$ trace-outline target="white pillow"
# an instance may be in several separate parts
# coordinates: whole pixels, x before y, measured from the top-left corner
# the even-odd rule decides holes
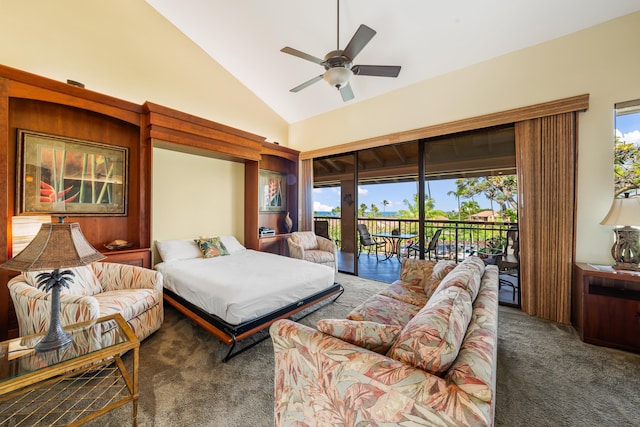
[[[164,262],[197,258],[202,258],[203,255],[196,243],[192,240],[166,240],[162,241],[156,241],[156,246],[161,257]]]
[[[246,248],[241,244],[239,242],[234,236],[228,235],[226,236],[220,236],[220,240],[224,245],[229,253],[232,254],[246,250]]]

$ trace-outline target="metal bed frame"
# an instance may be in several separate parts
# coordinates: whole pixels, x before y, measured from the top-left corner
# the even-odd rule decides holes
[[[268,333],[263,337],[240,349],[234,353],[235,346],[238,342],[267,328],[278,319],[287,318],[332,297],[334,302],[344,291],[342,285],[335,283],[331,287],[294,302],[254,319],[235,325],[230,324],[217,316],[210,314],[169,290],[165,288],[163,297],[165,301],[203,328],[231,347],[222,361],[226,362],[233,357],[251,348],[268,337]],[[301,318],[320,308],[320,305],[313,310],[305,314]]]

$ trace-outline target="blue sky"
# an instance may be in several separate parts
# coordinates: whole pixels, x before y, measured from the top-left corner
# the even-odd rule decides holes
[[[393,212],[407,207],[402,200],[413,201],[413,194],[417,193],[417,183],[413,182],[406,183],[396,183],[359,186],[358,204],[365,203],[368,207],[373,203],[377,205],[380,211]],[[448,192],[456,189],[455,179],[430,181],[431,196],[436,200],[436,208],[445,211],[457,211],[457,202],[454,196],[447,196]],[[640,144],[640,112],[616,117],[615,128],[615,133],[626,141]],[[314,189],[314,211],[330,211],[335,207],[340,205],[340,188],[325,188],[323,189]],[[490,209],[490,202],[481,195],[475,198],[482,209]],[[382,203],[383,199],[391,203],[384,208]]]
[[[374,202],[381,212],[393,212],[407,207],[402,201],[406,199],[413,203],[413,196],[418,191],[416,182],[409,182],[405,183],[395,183],[359,186],[358,205],[364,203],[369,206]],[[455,179],[447,180],[430,181],[431,196],[436,200],[436,208],[445,211],[457,211],[457,202],[455,196],[448,196],[447,192],[456,190]],[[322,189],[314,189],[314,211],[329,211],[340,204],[340,188],[324,188]],[[484,208],[490,209],[490,202],[481,195],[474,199]],[[390,201],[385,209],[382,200]]]

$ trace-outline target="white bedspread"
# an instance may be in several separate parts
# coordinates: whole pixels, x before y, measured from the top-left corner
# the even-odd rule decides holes
[[[231,255],[212,258],[201,258],[159,263],[154,268],[163,274],[163,286],[209,313],[217,316],[233,326],[253,319],[332,286],[335,278],[335,270],[329,267],[300,260],[252,250],[244,250]]]

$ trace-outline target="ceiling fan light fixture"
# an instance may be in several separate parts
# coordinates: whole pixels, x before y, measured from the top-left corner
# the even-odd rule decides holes
[[[324,73],[324,78],[330,85],[339,89],[349,83],[350,78],[353,76],[353,72],[349,68],[341,67],[336,67],[330,68]]]

